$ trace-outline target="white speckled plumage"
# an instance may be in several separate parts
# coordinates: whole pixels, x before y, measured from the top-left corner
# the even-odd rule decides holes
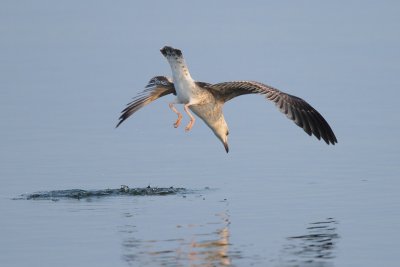
[[[170,103],[170,108],[178,115],[178,119],[174,124],[175,127],[179,127],[182,117],[181,113],[174,107],[174,104],[184,104],[184,110],[191,119],[188,125],[185,129],[188,131],[192,128],[195,120],[189,109],[202,119],[224,145],[226,152],[229,152],[228,143],[228,136],[229,132],[228,127],[222,112],[222,108],[225,103],[235,97],[246,94],[260,94],[265,96],[269,100],[275,103],[279,110],[309,135],[313,135],[320,140],[321,138],[328,144],[334,145],[337,141],[336,137],[329,125],[319,112],[301,98],[285,93],[275,88],[258,82],[250,81],[237,81],[212,84],[194,81],[191,76],[182,54],[181,50],[166,46],[160,50],[169,62],[173,76],[172,80],[164,76],[156,76],[151,79],[143,92],[133,99],[122,112],[117,127],[130,116],[142,107],[163,96],[170,94],[176,95],[175,100]]]
[[[174,86],[175,86],[176,96],[175,104],[186,104],[191,103],[195,104],[199,102],[199,97],[202,92],[201,88],[198,88],[195,83],[191,76],[185,61],[180,50],[174,49],[170,47],[164,47],[161,51],[167,60],[171,68]]]

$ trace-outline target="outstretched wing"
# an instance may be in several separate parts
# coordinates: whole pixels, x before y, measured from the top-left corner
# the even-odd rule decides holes
[[[288,118],[292,120],[309,135],[315,135],[320,141],[321,137],[327,144],[334,144],[338,142],[331,128],[321,114],[305,101],[298,97],[284,93],[275,88],[263,84],[258,82],[250,81],[235,81],[233,82],[228,82],[220,83],[208,86],[207,89],[214,94],[214,96],[224,102],[226,102],[235,97],[246,94],[261,94],[266,96],[266,98],[274,102],[281,112],[285,114]]]
[[[118,124],[115,126],[117,127],[130,116],[141,108],[149,104],[159,98],[166,95],[171,94],[176,95],[174,84],[167,77],[161,76],[156,76],[151,79],[147,85],[145,90],[140,93],[135,97],[133,99],[121,113]]]

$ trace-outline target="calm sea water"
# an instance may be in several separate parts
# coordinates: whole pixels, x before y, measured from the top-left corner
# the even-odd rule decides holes
[[[179,1],[160,3],[54,1],[28,2],[3,1],[0,5],[0,125],[0,266],[297,266],[397,266],[400,234],[400,166],[400,127],[398,99],[400,47],[398,4],[392,2],[352,1],[341,4],[324,4],[319,2],[239,3],[229,2],[191,4]],[[154,75],[170,75],[169,66],[158,51],[165,43],[182,49],[194,79],[211,82],[248,79],[263,82],[305,99],[321,112],[331,125],[339,141],[336,146],[328,146],[308,136],[260,96],[243,96],[228,103],[224,110],[230,129],[230,153],[226,154],[222,145],[199,119],[190,133],[171,127],[176,117],[167,107],[171,98],[161,99],[140,111],[118,128],[114,129],[120,110]],[[122,184],[132,188],[185,188],[175,194],[131,195],[98,195],[99,190],[119,189]],[[53,190],[80,189],[95,194],[89,197],[63,197]],[[26,199],[34,192],[54,195],[38,199]]]

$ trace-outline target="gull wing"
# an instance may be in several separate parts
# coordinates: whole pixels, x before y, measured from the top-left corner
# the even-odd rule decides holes
[[[304,100],[300,98],[283,92],[277,89],[258,82],[250,81],[235,81],[233,82],[226,82],[210,85],[205,88],[211,92],[218,99],[223,102],[226,102],[235,97],[246,94],[262,94],[269,100],[273,101],[281,112],[285,114],[289,119],[295,122],[295,124],[302,128],[308,135],[314,135],[319,140],[322,138],[326,143],[334,145],[337,141],[334,133],[329,125],[320,113]]]
[[[143,107],[158,99],[159,98],[169,94],[173,94],[176,95],[176,93],[174,85],[168,77],[162,76],[156,76],[151,79],[145,88],[145,90],[140,93],[135,97],[133,99],[121,113],[118,124],[115,126],[117,127],[129,117],[134,113]]]

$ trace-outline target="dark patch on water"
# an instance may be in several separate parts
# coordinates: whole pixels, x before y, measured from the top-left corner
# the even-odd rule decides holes
[[[194,190],[188,190],[184,188],[166,187],[168,188],[158,187],[149,187],[151,186],[140,188],[130,188],[124,184],[120,188],[116,189],[90,190],[75,189],[59,190],[37,192],[30,194],[24,194],[15,199],[38,200],[51,200],[56,201],[62,199],[77,199],[98,198],[116,196],[160,196],[181,194],[185,194],[194,192]]]
[[[305,266],[312,267],[316,266],[325,267],[333,265],[331,261],[334,257],[334,254],[336,242],[339,237],[336,227],[338,222],[332,218],[327,218],[326,220],[317,222],[310,223],[310,226],[306,228],[307,233],[303,235],[292,236],[287,238],[290,242],[284,248],[284,252],[287,256],[288,260],[286,260],[284,266]]]

